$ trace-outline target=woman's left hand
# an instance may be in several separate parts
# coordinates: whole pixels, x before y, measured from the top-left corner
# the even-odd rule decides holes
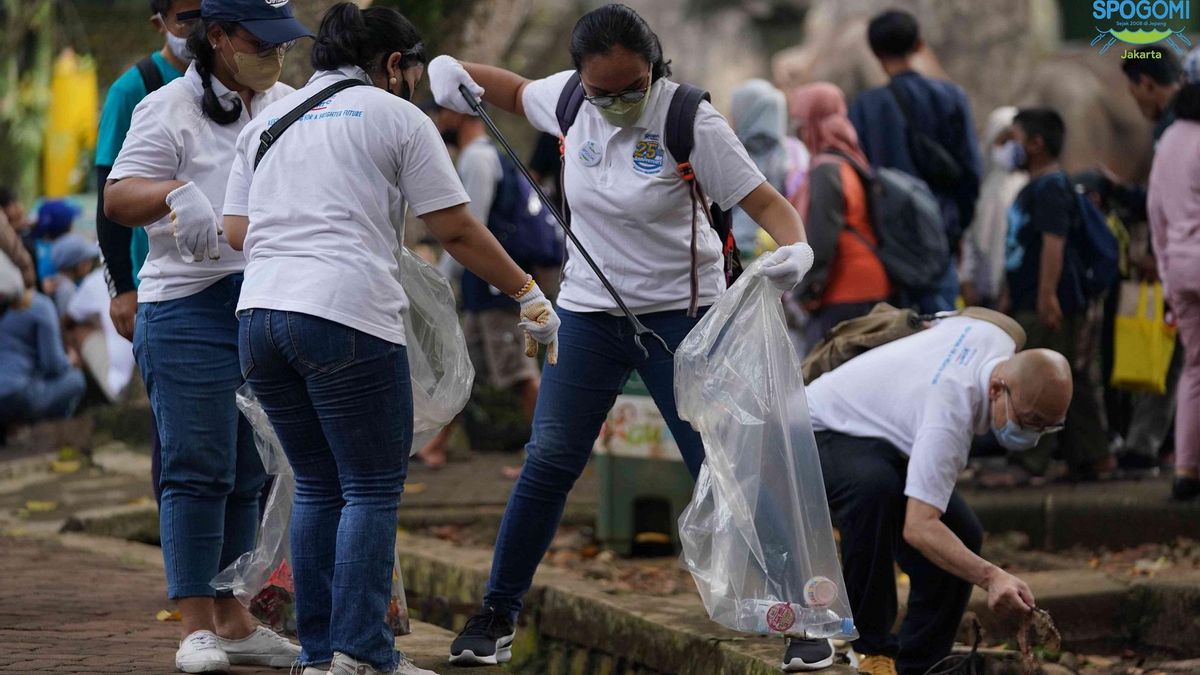
[[[805,274],[813,267],[814,255],[812,248],[805,242],[798,242],[790,245],[781,247],[769,255],[764,261],[761,268],[762,274],[770,280],[775,287],[784,292],[791,290],[803,279]]]

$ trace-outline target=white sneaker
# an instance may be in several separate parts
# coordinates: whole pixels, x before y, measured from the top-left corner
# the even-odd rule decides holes
[[[318,664],[314,664],[306,666],[302,666],[297,660],[289,670],[289,675],[327,675],[331,665],[330,663]]]
[[[376,669],[369,664],[358,661],[352,657],[336,651],[328,675],[438,675],[433,671],[420,668],[402,653],[398,654],[399,661],[395,668],[389,671],[381,671]]]
[[[248,637],[238,640],[231,640],[218,637],[219,645],[227,655],[229,665],[249,665],[279,668],[291,666],[300,656],[301,648],[268,628],[259,625]]]
[[[193,632],[182,640],[176,654],[175,662],[177,670],[187,673],[227,673],[231,664],[215,633],[205,630]]]

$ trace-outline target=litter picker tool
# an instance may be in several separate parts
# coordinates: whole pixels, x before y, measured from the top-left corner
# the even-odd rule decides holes
[[[642,336],[648,336],[658,342],[666,352],[673,355],[673,352],[662,337],[642,324],[627,306],[615,288],[582,245],[557,207],[546,195],[537,181],[533,179],[528,170],[484,108],[482,102],[474,97],[465,85],[460,85],[459,90],[473,110],[485,124],[491,134],[501,145],[536,193],[545,207],[549,209],[565,233],[589,266],[595,273],[634,329],[634,341],[646,358],[650,355],[642,340]]]

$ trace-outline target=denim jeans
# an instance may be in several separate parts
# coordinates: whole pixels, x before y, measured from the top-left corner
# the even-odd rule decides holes
[[[160,530],[169,598],[217,595],[209,582],[221,570],[255,545],[259,511],[258,498],[266,477],[255,444],[252,428],[236,408],[235,393],[243,382],[238,362],[236,306],[241,286],[242,274],[228,276],[194,295],[174,300],[139,304],[135,332],[135,354],[147,388],[162,447]]]
[[[484,604],[508,613],[514,620],[521,608],[521,599],[530,587],[535,570],[547,550],[561,518],[568,492],[584,468],[604,420],[632,370],[638,370],[665,420],[693,477],[697,476],[705,454],[699,434],[676,414],[673,357],[654,340],[644,339],[650,358],[644,357],[633,341],[633,331],[625,318],[602,313],[577,313],[559,308],[559,363],[544,367],[533,423],[532,437],[526,448],[527,459],[511,494],[500,527]],[[640,320],[665,339],[673,351],[699,321],[682,310],[641,315]]]
[[[303,651],[300,660],[306,664],[330,661],[335,650],[387,671],[395,666],[394,638],[385,621],[392,581],[398,506],[406,477],[412,436],[412,394],[406,348],[337,323],[302,313],[256,309],[241,312],[239,341],[242,371],[272,423],[297,481],[290,531],[291,558],[296,594],[297,629]]]
[[[53,377],[35,376],[29,379],[24,388],[7,395],[0,396],[0,423],[11,422],[32,422],[47,419],[60,419],[70,417],[82,399],[86,389],[86,380],[82,371],[76,368],[71,368]]]

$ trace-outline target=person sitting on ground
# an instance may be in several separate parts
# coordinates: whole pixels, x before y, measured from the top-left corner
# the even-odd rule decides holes
[[[1011,146],[1019,159],[1016,168],[1028,172],[1030,180],[1010,209],[1006,260],[1007,282],[1012,314],[1028,335],[1028,347],[1045,347],[1062,353],[1073,366],[1075,391],[1066,428],[1061,437],[1047,437],[1033,450],[1014,458],[1016,466],[1034,475],[1045,475],[1054,456],[1066,462],[1069,479],[1093,480],[1110,471],[1116,462],[1110,452],[1100,398],[1090,371],[1099,354],[1095,342],[1084,339],[1092,328],[1088,312],[1089,297],[1084,288],[1081,252],[1068,234],[1084,225],[1075,189],[1058,164],[1066,133],[1062,117],[1051,109],[1023,109],[1015,116]]]
[[[100,251],[98,246],[77,234],[69,233],[56,240],[51,248],[50,259],[57,272],[45,282],[49,290],[52,290],[52,295],[59,317],[64,316],[71,300],[83,279],[95,269],[99,263]]]
[[[853,646],[860,656],[861,673],[921,675],[949,653],[974,585],[986,590],[991,610],[1018,618],[1034,608],[1034,596],[1025,582],[979,556],[983,531],[977,518],[954,486],[966,464],[973,436],[992,430],[1002,446],[1015,454],[1034,446],[1040,436],[1060,430],[1072,396],[1072,373],[1064,356],[1042,348],[1015,353],[1020,328],[998,313],[994,321],[962,316],[949,317],[914,335],[879,346],[814,379],[806,391],[833,522],[840,529],[844,580],[860,637]],[[896,564],[912,579],[907,608],[898,636],[891,633],[897,617]]]
[[[27,305],[24,300],[8,309],[0,319],[0,427],[43,420],[70,417],[85,392],[85,379],[77,364],[77,356],[69,357],[64,347],[57,314],[52,300],[42,294],[31,293]]]
[[[27,236],[32,242],[37,276],[43,292],[53,297],[54,291],[53,284],[46,286],[47,280],[51,279],[57,271],[52,260],[51,252],[55,242],[72,230],[75,221],[81,214],[81,208],[66,199],[53,199],[44,201],[38,206],[36,219]]]

